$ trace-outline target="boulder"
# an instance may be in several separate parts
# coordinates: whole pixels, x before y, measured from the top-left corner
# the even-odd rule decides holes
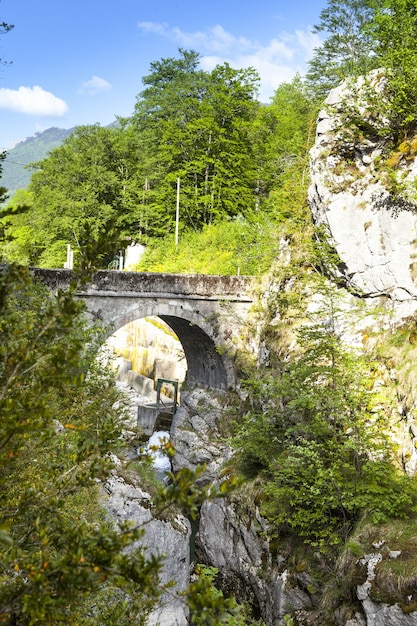
[[[177,471],[184,467],[194,470],[200,465],[205,464],[206,468],[199,480],[200,484],[206,484],[218,479],[221,468],[230,458],[231,450],[220,435],[217,426],[217,422],[223,411],[215,393],[210,394],[209,390],[196,389],[181,393],[181,404],[178,408],[174,417],[171,430],[171,436],[176,452],[172,462],[173,470]]]

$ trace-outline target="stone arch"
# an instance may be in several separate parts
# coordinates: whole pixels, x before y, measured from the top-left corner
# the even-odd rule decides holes
[[[109,271],[98,270],[87,284],[80,284],[75,296],[84,301],[92,322],[100,321],[109,335],[130,321],[149,316],[157,316],[169,323],[181,341],[186,355],[189,372],[187,379],[189,383],[203,385],[221,389],[234,388],[236,384],[233,356],[242,339],[240,331],[254,301],[253,292],[256,285],[253,278],[238,276],[211,276]],[[34,276],[42,281],[53,292],[68,288],[76,277],[71,270],[31,268]]]
[[[183,306],[178,304],[155,302],[151,303],[142,301],[121,316],[115,312],[114,317],[111,321],[111,329],[108,333],[109,335],[126,324],[141,318],[154,316],[158,317],[168,324],[176,334],[182,345],[187,362],[187,371],[185,383],[191,386],[205,386],[220,389],[234,388],[236,381],[233,360],[229,355],[224,354],[216,330],[204,316],[192,310],[185,310]]]

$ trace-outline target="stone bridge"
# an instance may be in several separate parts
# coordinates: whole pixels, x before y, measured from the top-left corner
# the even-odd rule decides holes
[[[156,315],[170,326],[181,342],[187,361],[187,371],[186,382],[191,385],[200,385],[221,389],[234,388],[236,380],[234,356],[239,348],[245,347],[245,337],[249,313],[254,301],[257,281],[253,277],[231,276],[185,275],[112,271],[98,271],[88,284],[82,285],[76,292],[76,296],[84,301],[92,321],[100,321],[105,328],[108,336],[126,324],[140,318]],[[32,272],[53,291],[67,288],[74,276],[70,270],[49,270],[34,268]]]

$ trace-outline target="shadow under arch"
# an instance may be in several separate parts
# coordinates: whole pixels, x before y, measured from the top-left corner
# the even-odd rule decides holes
[[[130,312],[122,317],[113,320],[114,328],[108,333],[110,334],[127,324],[141,318],[157,316],[170,326],[180,341],[187,361],[187,369],[185,384],[192,387],[201,386],[224,390],[234,388],[236,384],[236,380],[233,359],[223,351],[216,330],[207,319],[197,313],[190,311],[184,311],[181,305],[166,304],[160,303],[151,304],[147,303]]]

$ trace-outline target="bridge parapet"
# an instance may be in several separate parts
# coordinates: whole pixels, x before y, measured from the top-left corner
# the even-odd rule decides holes
[[[198,298],[221,300],[237,300],[249,302],[253,300],[253,290],[257,281],[254,277],[192,274],[177,274],[99,270],[95,273],[90,281],[78,289],[82,293],[88,293],[99,292],[114,293],[119,296],[123,293],[143,294],[188,296]],[[39,278],[52,290],[68,287],[75,275],[71,270],[61,269],[47,269],[33,268],[34,274]]]

